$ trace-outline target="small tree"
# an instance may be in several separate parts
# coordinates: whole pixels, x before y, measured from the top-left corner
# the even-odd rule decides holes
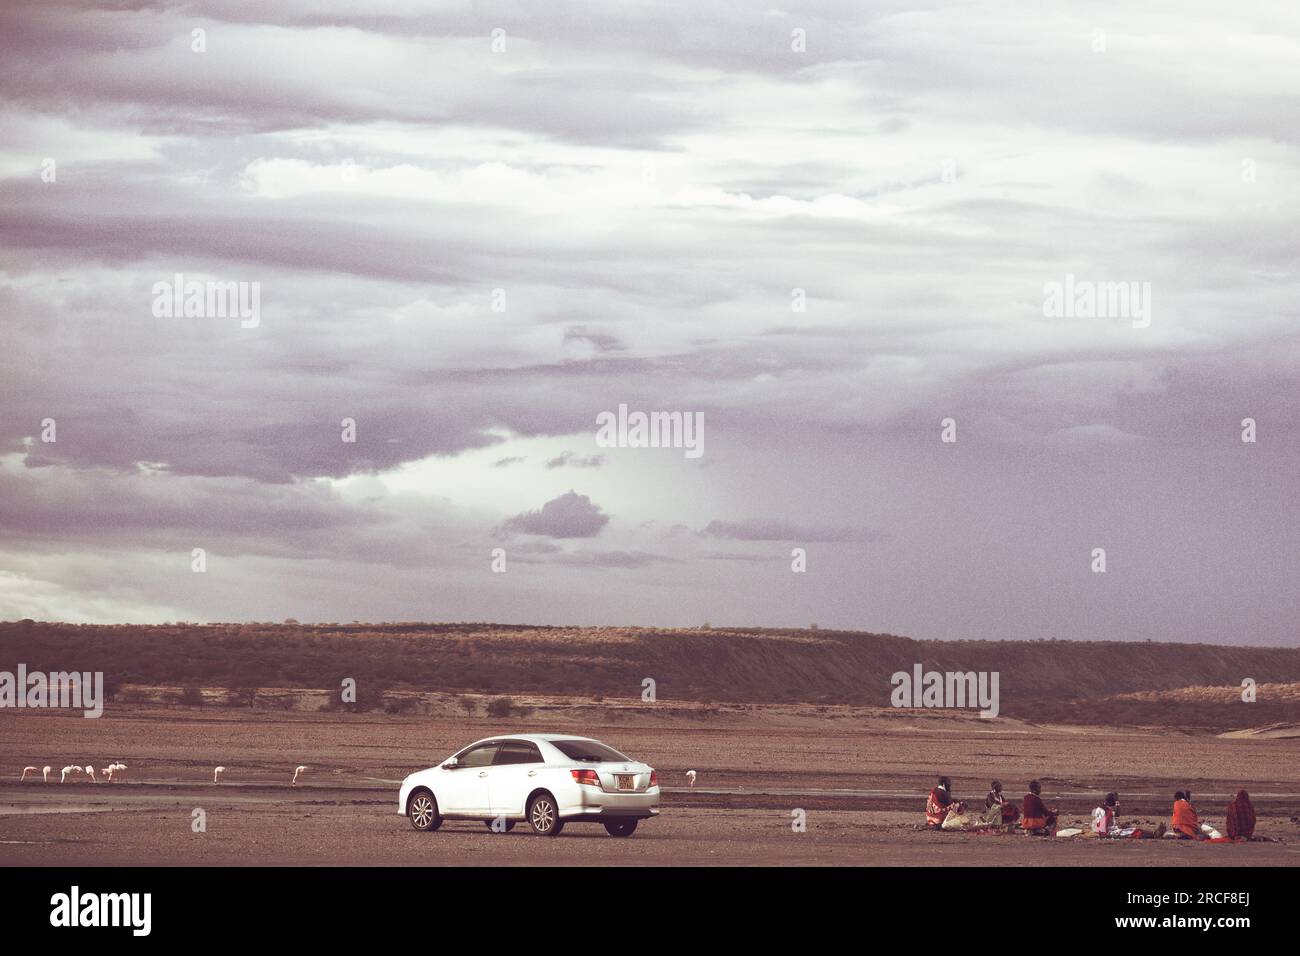
[[[245,706],[251,708],[255,706],[257,694],[257,687],[241,687],[233,690],[229,692],[229,700],[230,704],[238,706]]]

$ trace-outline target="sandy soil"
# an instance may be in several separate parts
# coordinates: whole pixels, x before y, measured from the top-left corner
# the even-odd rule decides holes
[[[1184,736],[1136,729],[1043,728],[1006,720],[985,722],[956,715],[918,718],[848,709],[787,706],[705,712],[566,707],[556,704],[524,720],[255,712],[210,708],[125,708],[96,721],[45,712],[0,713],[0,864],[394,864],[699,864],[1300,865],[1300,740]],[[481,824],[449,823],[435,834],[416,833],[395,811],[396,782],[483,735],[550,730],[594,735],[657,766],[665,783],[663,814],[627,840],[610,839],[599,826],[574,825],[555,841],[534,837],[521,827],[509,834],[491,834]],[[918,829],[925,791],[939,772],[954,776],[958,796],[979,798],[994,775],[1017,797],[1034,775],[1068,822],[1083,819],[1106,789],[1121,791],[1125,820],[1152,825],[1166,817],[1172,790],[1190,786],[1204,818],[1220,825],[1227,796],[1243,785],[1255,796],[1262,832],[1285,842],[1223,846],[1164,841],[1047,840],[1008,835],[932,834]],[[102,764],[119,758],[130,765],[130,782],[120,785],[17,783],[22,765]],[[789,824],[795,807],[807,812],[807,833],[795,833]],[[306,786],[289,787],[293,766],[309,764]],[[190,830],[195,807],[206,811],[207,833]],[[212,766],[230,767],[223,785],[211,784]],[[685,769],[699,772],[696,790],[685,789]]]

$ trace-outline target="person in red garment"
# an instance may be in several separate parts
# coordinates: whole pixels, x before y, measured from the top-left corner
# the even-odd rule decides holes
[[[1180,839],[1204,839],[1199,819],[1189,799],[1189,793],[1182,791],[1176,791],[1171,818],[1171,829],[1178,834]]]
[[[1233,801],[1229,804],[1227,810],[1226,831],[1229,838],[1235,840],[1249,840],[1253,838],[1254,830],[1256,821],[1254,809],[1248,794],[1245,790],[1240,790]]]
[[[926,821],[928,829],[940,829],[945,818],[951,813],[960,813],[964,811],[965,804],[953,800],[951,794],[951,783],[948,777],[943,776],[938,779],[936,787],[931,790],[926,800]]]
[[[1059,812],[1054,808],[1048,808],[1040,798],[1041,784],[1037,779],[1029,783],[1029,792],[1024,796],[1021,825],[1027,834],[1042,835],[1050,835],[1054,834]]]

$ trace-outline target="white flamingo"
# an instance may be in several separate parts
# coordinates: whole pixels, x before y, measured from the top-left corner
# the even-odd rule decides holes
[[[20,783],[25,781],[29,773],[34,774],[37,772],[38,768],[32,766],[28,766],[23,768],[20,779]]]
[[[223,766],[217,766],[214,770],[214,774],[213,783],[219,783],[222,775],[225,773],[227,768]]]
[[[84,772],[83,768],[75,765],[69,765],[62,768],[60,783],[66,782],[69,776],[79,776]]]
[[[697,772],[694,770],[688,770],[686,773],[689,788],[693,788],[696,780]]]
[[[301,775],[310,768],[304,765],[305,766],[298,766],[295,770],[292,782],[292,786],[296,786]]]
[[[109,774],[108,778],[110,783],[117,782],[119,778],[125,779],[125,772],[127,768],[127,764],[120,762],[115,762],[109,765]]]
[[[114,765],[111,764],[100,769],[100,774],[103,781],[111,783]]]
[[[48,783],[52,770],[52,766],[47,765],[42,768],[43,778],[43,782]]]
[[[92,765],[88,765],[83,769],[93,784],[98,782],[95,769]]]

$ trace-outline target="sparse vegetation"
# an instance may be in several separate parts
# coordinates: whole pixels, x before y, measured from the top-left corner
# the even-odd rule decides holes
[[[410,697],[402,696],[388,696],[385,700],[383,709],[385,713],[392,715],[410,714],[418,709],[418,702]]]
[[[234,688],[230,693],[229,698],[230,704],[237,706],[245,706],[251,708],[255,706],[257,697],[257,688],[253,687]]]
[[[45,670],[104,671],[108,688],[129,685],[181,689],[176,702],[197,706],[203,701],[199,688],[226,689],[230,703],[274,710],[294,703],[249,688],[330,689],[329,703],[315,705],[363,712],[384,709],[391,694],[442,692],[465,694],[457,702],[468,716],[483,713],[478,695],[489,695],[492,717],[523,715],[515,700],[526,694],[553,694],[599,700],[636,697],[647,674],[679,701],[887,705],[891,674],[920,662],[928,669],[1001,672],[1002,713],[1045,721],[1057,714],[1105,722],[1108,707],[1135,717],[1156,716],[1169,701],[1097,701],[1130,693],[1237,685],[1246,673],[1263,683],[1300,682],[1300,649],[1181,645],[1145,641],[1094,643],[1056,642],[1049,651],[1042,643],[991,641],[916,641],[898,636],[820,629],[709,629],[563,628],[481,624],[295,625],[265,624],[102,626],[20,622],[0,624],[0,644],[10,661]],[[1188,719],[1229,727],[1247,727],[1285,719],[1272,710],[1296,706],[1262,694],[1258,703],[1244,705],[1225,692],[1221,702],[1187,700]],[[341,674],[357,679],[357,704],[337,703]],[[150,697],[128,689],[117,696],[126,703]]]

